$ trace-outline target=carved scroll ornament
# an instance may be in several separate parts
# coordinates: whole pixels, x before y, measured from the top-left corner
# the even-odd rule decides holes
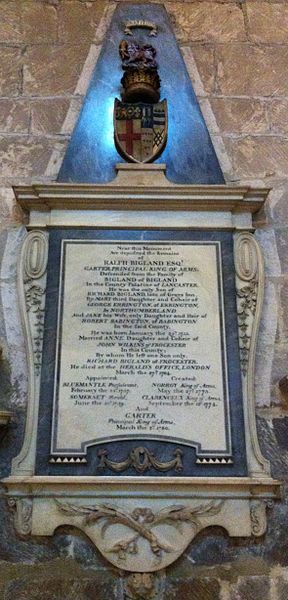
[[[269,462],[262,456],[257,435],[255,411],[254,381],[256,346],[263,301],[264,287],[264,265],[261,251],[255,237],[249,232],[243,232],[236,235],[234,249],[236,277],[236,289],[238,324],[238,332],[244,406],[244,412],[248,466],[250,475],[270,475],[270,469]]]
[[[133,20],[126,22],[124,28],[124,33],[127,35],[133,35],[132,29],[139,28],[143,29],[147,29],[150,31],[149,35],[152,36],[156,36],[157,34],[157,24],[154,24],[156,23],[145,20]]]
[[[253,535],[256,537],[263,535],[265,532],[265,503],[257,500],[251,501],[250,508],[251,526]]]
[[[48,255],[48,235],[41,231],[33,230],[27,234],[22,247],[18,270],[18,294],[20,302],[20,309],[26,347],[27,360],[29,368],[28,375],[29,386],[28,391],[28,408],[24,443],[19,455],[14,458],[12,464],[12,472],[16,475],[28,475],[34,472],[39,395],[44,327],[45,296],[46,286],[46,274]]]
[[[22,279],[24,288],[25,303],[28,316],[34,361],[35,375],[39,376],[41,367],[44,326],[45,292],[45,281],[44,279],[47,266],[48,247],[47,236],[43,233],[39,231],[33,231],[28,234],[24,242],[22,263],[23,269]]]
[[[249,233],[244,233],[239,235],[235,242],[236,252],[235,265],[239,283],[236,290],[237,298],[237,309],[239,332],[240,362],[243,375],[246,376],[248,369],[253,323],[256,311],[258,292],[258,260],[256,244],[254,237]]]
[[[142,507],[136,508],[130,513],[118,507],[109,505],[81,506],[55,500],[59,511],[71,516],[82,516],[82,526],[92,526],[100,521],[100,534],[103,541],[108,528],[121,524],[131,531],[131,535],[119,539],[111,546],[105,548],[105,553],[116,554],[118,561],[125,561],[131,555],[139,554],[139,544],[145,540],[150,545],[150,550],[155,557],[157,563],[161,563],[163,555],[175,552],[175,548],[172,543],[164,540],[162,532],[161,538],[153,529],[160,525],[170,526],[181,532],[181,524],[188,523],[193,529],[194,536],[202,529],[201,517],[216,515],[221,511],[224,501],[212,501],[192,507],[178,506],[168,506],[156,513],[149,508]]]
[[[13,511],[14,515],[14,525],[17,532],[21,537],[25,537],[31,533],[32,523],[32,510],[33,504],[31,499],[27,498],[16,498],[10,497],[8,500],[8,504],[9,508]]]

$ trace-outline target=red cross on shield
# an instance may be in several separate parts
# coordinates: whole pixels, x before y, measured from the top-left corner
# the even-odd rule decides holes
[[[167,138],[167,106],[166,99],[156,104],[134,103],[124,103],[115,98],[114,109],[114,134],[115,144],[120,154],[127,160],[131,162],[145,163],[154,160],[164,149]]]

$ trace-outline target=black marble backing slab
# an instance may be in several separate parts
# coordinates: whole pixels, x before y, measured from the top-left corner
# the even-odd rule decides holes
[[[165,150],[156,161],[167,165],[167,178],[175,183],[214,184],[225,183],[224,179],[206,124],[203,117],[165,8],[161,4],[123,2],[118,5],[112,18],[111,26],[107,32],[83,105],[81,112],[70,141],[58,177],[59,182],[99,183],[112,181],[116,177],[115,164],[124,161],[116,149],[114,141],[113,110],[115,98],[121,99],[121,78],[123,74],[118,48],[121,40],[137,40],[141,44],[152,44],[157,52],[157,60],[161,82],[161,100],[167,98],[168,112],[168,138]],[[147,29],[135,29],[131,38],[124,35],[124,24],[131,20],[146,20],[155,22],[158,27],[158,36],[150,37]]]
[[[233,255],[233,236],[231,232],[212,231],[168,230],[72,229],[56,229],[50,229],[44,338],[37,448],[36,475],[107,475],[122,476],[107,468],[99,469],[98,451],[105,449],[109,451],[109,459],[116,461],[125,460],[133,448],[143,446],[151,452],[163,463],[171,460],[176,449],[180,448],[183,453],[183,471],[177,473],[173,469],[163,473],[151,468],[142,475],[149,476],[247,476],[242,392],[238,342],[234,264]],[[92,446],[87,451],[87,464],[50,464],[50,447],[56,348],[56,337],[59,288],[61,241],[65,239],[127,241],[139,240],[144,241],[221,241],[225,315],[225,324],[228,366],[228,381],[229,385],[233,464],[210,465],[196,464],[195,448],[174,442],[143,440],[123,440]],[[137,475],[135,469],[130,467],[122,475]],[[207,422],[207,427],[214,425]]]

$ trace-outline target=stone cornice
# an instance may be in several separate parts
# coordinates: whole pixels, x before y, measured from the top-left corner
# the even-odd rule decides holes
[[[129,186],[108,184],[104,185],[72,184],[35,184],[29,187],[19,186],[14,187],[15,196],[21,207],[26,211],[37,211],[46,212],[52,210],[109,210],[174,211],[222,211],[255,213],[261,209],[269,192],[269,188],[258,189],[247,187],[222,186],[214,185],[208,186],[178,185],[174,184],[163,186],[134,186],[131,182]]]
[[[14,190],[17,201],[25,211],[33,211],[48,212],[52,210],[65,210],[152,211],[217,211],[254,213],[261,209],[269,192],[268,188],[252,188],[248,186],[208,185],[187,185],[171,183],[165,176],[165,165],[157,164],[150,165],[126,164],[116,164],[117,177],[111,182],[104,184],[56,183],[44,184],[34,184],[30,186],[15,186]]]

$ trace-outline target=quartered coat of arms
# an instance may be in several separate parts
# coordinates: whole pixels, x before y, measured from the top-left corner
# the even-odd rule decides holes
[[[150,162],[156,159],[164,149],[167,139],[167,130],[168,120],[166,100],[160,101],[160,80],[157,69],[156,50],[149,44],[142,46],[135,42],[122,40],[119,47],[119,51],[124,72],[121,82],[123,87],[122,100],[115,99],[114,108],[114,135],[116,147],[121,155],[129,161],[140,163]]]

